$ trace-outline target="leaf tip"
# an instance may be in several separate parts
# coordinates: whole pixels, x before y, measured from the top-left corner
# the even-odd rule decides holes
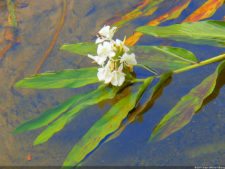
[[[14,88],[21,88],[22,86],[22,81],[23,80],[19,81],[14,84]]]
[[[20,130],[19,131],[17,127],[16,129],[15,129],[12,131],[10,132],[14,135],[16,135],[21,133]]]
[[[60,46],[59,50],[64,50],[66,45],[64,44],[61,46]]]
[[[34,140],[33,145],[34,146],[36,146],[41,144],[45,142],[45,141],[42,140],[44,139],[41,139],[40,135]]]
[[[24,128],[24,124],[22,124],[20,125],[13,130],[12,133],[13,135],[20,134],[26,131],[28,131]]]

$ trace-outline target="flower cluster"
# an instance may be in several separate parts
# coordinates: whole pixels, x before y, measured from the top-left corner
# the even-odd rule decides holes
[[[111,83],[114,86],[120,86],[125,82],[126,76],[126,75],[132,71],[132,67],[137,64],[137,62],[135,58],[135,54],[129,52],[129,48],[123,43],[125,42],[118,39],[114,40],[112,39],[117,29],[116,27],[105,26],[98,32],[97,37],[96,44],[98,44],[97,51],[97,56],[95,56],[88,54],[88,57],[94,60],[97,64],[101,66],[98,70],[97,76],[100,81],[104,81],[107,84]]]

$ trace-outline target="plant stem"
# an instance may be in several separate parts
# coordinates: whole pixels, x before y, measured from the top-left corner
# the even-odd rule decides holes
[[[175,74],[177,74],[187,71],[192,70],[192,69],[207,65],[213,63],[221,61],[225,59],[225,53],[220,55],[219,55],[215,57],[208,59],[192,65],[179,69],[178,69],[172,72]]]
[[[187,71],[203,66],[213,63],[218,62],[224,60],[225,60],[225,53],[220,55],[219,55],[215,57],[202,61],[186,67],[178,69],[173,71],[173,74],[177,74]],[[158,75],[158,73],[146,66],[141,64],[138,64],[134,66],[136,66],[141,67],[155,74],[154,78],[155,76],[155,78],[159,78],[162,76]],[[139,82],[144,81],[144,79],[135,79],[131,82]]]
[[[134,79],[130,81],[132,82],[131,83],[143,82],[147,79]]]

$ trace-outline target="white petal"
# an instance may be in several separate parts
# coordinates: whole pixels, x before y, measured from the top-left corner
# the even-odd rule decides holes
[[[104,26],[99,32],[99,34],[103,36],[108,37],[110,30],[110,26]]]
[[[102,81],[106,82],[104,83],[109,83],[110,82],[112,78],[112,74],[110,70],[111,69],[106,68],[108,67],[102,67],[104,68],[99,68],[98,71],[97,75],[99,80]]]
[[[95,60],[95,57],[97,57],[89,54],[88,53],[88,57],[94,60]]]
[[[120,86],[124,83],[125,79],[125,75],[124,74],[120,74],[119,78],[118,79],[118,86]]]
[[[112,48],[113,44],[109,42],[104,42],[103,45],[103,47],[108,49],[112,50]]]
[[[96,64],[103,65],[107,58],[108,57],[101,57],[103,56],[99,57],[101,56],[96,56],[95,59],[95,61],[98,63]]]
[[[115,44],[118,46],[120,46],[122,42],[121,40],[117,39],[116,38]]]
[[[107,58],[107,57],[100,56],[102,57],[98,56],[95,56],[88,54],[88,57],[94,60],[97,64],[102,65],[103,65]]]
[[[97,76],[100,81],[104,81],[105,76],[104,73],[105,72],[104,68],[99,68],[98,71]]]
[[[109,84],[112,78],[112,73],[109,71],[107,71],[105,75],[105,80],[104,78],[106,85],[108,82]]]
[[[129,65],[136,65],[137,63],[136,59],[135,58],[135,54],[134,53],[130,54],[124,53],[124,54],[121,58],[121,63],[124,62]]]
[[[111,58],[115,56],[115,52],[113,51],[109,51],[108,56],[110,58]]]
[[[125,79],[125,74],[123,72],[119,71],[113,71],[112,74],[111,84],[114,86],[120,86],[124,83]]]
[[[102,43],[105,39],[101,38],[97,38],[95,43],[98,44],[98,43]]]
[[[113,37],[117,29],[117,27],[112,27],[110,30],[111,39]]]
[[[106,26],[106,24],[98,33],[102,36],[106,38],[107,40],[111,40],[114,35],[114,33],[115,33],[117,28],[115,27],[110,28],[110,26]]]
[[[101,45],[100,43],[97,48],[97,53],[99,56],[101,52],[102,54],[103,47],[102,43]]]
[[[98,55],[100,56],[109,57],[113,57],[115,55],[115,51],[114,53],[112,43],[108,42],[103,42],[103,43],[98,45],[97,52]]]

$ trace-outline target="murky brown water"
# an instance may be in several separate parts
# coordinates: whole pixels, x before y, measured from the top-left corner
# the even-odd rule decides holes
[[[16,12],[18,22],[19,32],[17,42],[14,47],[7,52],[0,62],[0,165],[61,165],[70,149],[93,123],[97,119],[105,112],[97,106],[88,109],[83,112],[80,117],[76,119],[62,131],[51,139],[49,142],[37,147],[32,147],[32,142],[40,131],[36,131],[24,134],[14,136],[11,132],[16,126],[25,120],[35,117],[47,109],[63,101],[70,96],[88,88],[76,90],[67,89],[45,90],[14,89],[13,86],[16,81],[34,73],[37,66],[46,51],[49,47],[60,19],[63,7],[62,0],[34,1],[20,0]],[[221,89],[219,96],[205,107],[200,112],[189,125],[174,135],[163,141],[158,143],[147,144],[148,138],[153,127],[159,120],[163,113],[169,110],[178,100],[181,96],[185,94],[193,87],[214,70],[215,64],[205,68],[184,73],[185,74],[175,76],[174,80],[166,90],[162,96],[153,107],[144,117],[143,122],[132,125],[118,138],[109,143],[103,145],[89,157],[85,163],[87,165],[200,165],[198,164],[208,165],[225,164],[225,151],[224,146],[225,138],[224,134],[225,116],[225,87]],[[129,8],[132,4],[136,4],[139,0],[68,0],[68,7],[66,13],[66,19],[55,45],[45,63],[41,68],[41,72],[52,70],[59,70],[73,68],[78,68],[91,65],[90,62],[82,57],[59,51],[59,47],[64,43],[92,41],[96,32],[101,28],[105,21],[123,9]],[[7,12],[4,0],[0,0],[0,47],[7,45],[4,39],[5,28],[7,25]],[[199,49],[193,45],[181,44],[174,43],[178,46],[185,46],[197,53],[200,59],[204,59],[222,51],[222,49],[202,47]],[[137,23],[130,24],[119,32],[116,36],[131,35]],[[187,12],[196,8],[198,1],[188,8]],[[27,155],[32,154],[32,160],[28,162]],[[144,43],[149,42],[147,37],[141,42]],[[210,151],[204,151],[204,146],[208,149]],[[225,10],[219,10],[220,14]],[[221,15],[216,16],[219,20]],[[211,151],[215,148],[218,151]]]

